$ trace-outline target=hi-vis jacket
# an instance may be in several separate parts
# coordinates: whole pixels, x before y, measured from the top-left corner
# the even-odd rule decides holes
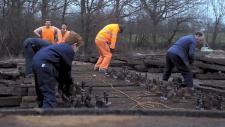
[[[96,40],[103,41],[109,43],[109,45],[111,49],[115,49],[115,47],[117,39],[117,35],[120,29],[119,28],[119,24],[110,24],[106,26],[101,30],[99,31],[96,37]]]
[[[41,28],[41,38],[47,40],[51,42],[54,42],[55,38],[55,28],[51,26],[48,28],[44,26],[44,27]]]
[[[58,39],[57,43],[64,43],[66,38],[69,36],[70,31],[65,31],[63,35],[62,31],[61,30],[58,34]]]

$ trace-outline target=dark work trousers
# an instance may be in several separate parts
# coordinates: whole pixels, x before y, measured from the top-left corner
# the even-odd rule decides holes
[[[36,62],[34,66],[33,64],[33,70],[35,78],[35,85],[37,97],[38,103],[40,108],[52,108],[56,106],[56,88],[58,71],[56,69],[52,64],[46,63],[36,64]]]
[[[26,72],[25,70],[26,75],[32,74],[32,59],[35,53],[35,51],[33,49],[31,44],[27,44],[24,48],[25,63],[25,68]]]
[[[189,68],[183,61],[179,56],[172,53],[168,52],[166,56],[166,66],[163,76],[163,80],[168,81],[169,78],[171,74],[173,68],[176,67],[177,69],[182,75],[184,79],[184,84],[188,87],[193,87],[193,75]]]

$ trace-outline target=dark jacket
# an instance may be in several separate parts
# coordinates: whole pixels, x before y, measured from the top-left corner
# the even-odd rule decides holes
[[[43,47],[45,47],[50,45],[52,44],[48,41],[38,38],[28,38],[24,41],[23,45],[25,49],[26,48],[29,46],[32,47],[32,48],[34,52],[35,53]]]
[[[179,56],[183,61],[186,65],[188,65],[193,61],[194,57],[196,44],[196,40],[194,35],[186,35],[188,36],[184,36],[178,39],[168,50],[168,52],[172,53]]]
[[[42,67],[39,65],[46,64],[50,64],[54,66],[58,73],[56,76],[58,82],[59,82],[60,87],[61,89],[63,84],[67,86],[72,84],[73,83],[71,75],[71,69],[72,63],[75,53],[70,45],[63,43],[61,44],[54,44],[42,49],[37,52],[33,58],[33,68]]]

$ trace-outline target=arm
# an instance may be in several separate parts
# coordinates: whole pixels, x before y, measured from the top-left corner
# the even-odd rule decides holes
[[[189,59],[191,65],[194,61],[194,57],[196,44],[193,42],[190,44],[189,51]]]
[[[115,49],[117,39],[117,35],[119,30],[119,27],[115,27],[112,32],[112,36],[111,40],[110,49]]]
[[[41,37],[40,32],[42,31],[42,27],[40,27],[38,28],[33,31],[36,36]]]
[[[61,34],[61,30],[54,26],[53,25],[54,31],[54,38],[56,42],[59,40]]]
[[[67,72],[61,72],[60,77],[59,76],[60,80],[58,88],[62,93],[64,95],[68,97],[70,97],[72,94],[73,80],[72,81],[71,71]]]

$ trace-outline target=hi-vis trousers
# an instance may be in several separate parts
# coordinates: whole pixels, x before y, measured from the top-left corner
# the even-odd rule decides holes
[[[97,63],[95,64],[95,68],[105,69],[109,69],[107,68],[109,67],[112,56],[112,53],[111,53],[109,44],[107,42],[96,39],[95,42],[96,45],[98,49],[99,53],[99,57]]]

